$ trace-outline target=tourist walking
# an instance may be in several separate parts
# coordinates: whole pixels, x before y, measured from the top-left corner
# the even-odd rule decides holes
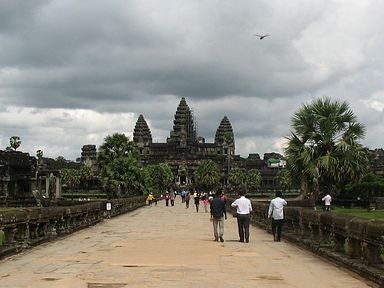
[[[174,206],[175,200],[175,195],[174,191],[171,190],[169,194],[171,206]]]
[[[231,203],[231,207],[235,207],[236,209],[236,213],[238,228],[239,238],[240,238],[239,242],[244,242],[244,240],[247,244],[249,241],[249,228],[252,209],[252,205],[250,200],[245,197],[245,191],[240,191],[239,194],[240,197],[233,202]]]
[[[321,199],[323,200],[321,201],[324,201],[324,205],[325,205],[324,211],[328,211],[327,212],[331,211],[331,204],[332,198],[329,193]]]
[[[220,196],[220,197],[224,202],[226,205],[227,199],[225,195],[223,191]]]
[[[206,193],[204,193],[202,197],[202,199],[204,207],[206,213],[208,213],[209,201],[208,197]]]
[[[166,206],[169,206],[170,195],[167,191],[165,194],[165,200]]]
[[[199,212],[200,196],[200,194],[196,191],[193,196],[194,196],[194,202],[196,210],[196,212]]]
[[[185,202],[186,192],[185,190],[182,190],[180,194],[181,195],[182,203],[184,203]]]
[[[274,239],[274,241],[280,242],[282,233],[282,229],[284,217],[284,210],[283,212],[284,206],[288,204],[287,203],[282,197],[282,192],[278,191],[275,198],[271,200],[269,207],[268,214],[268,218],[272,218],[272,231]]]
[[[151,193],[149,193],[147,197],[148,203],[148,204],[150,207],[152,203],[154,199],[155,199],[153,194]]]
[[[185,193],[185,198],[186,208],[189,208],[190,196],[191,198],[190,194],[189,190],[188,192],[187,190]]]
[[[223,239],[224,231],[224,219],[227,219],[226,207],[224,202],[220,197],[220,192],[217,192],[216,197],[214,197],[210,203],[210,222],[211,220],[213,224],[214,236],[214,241],[219,241],[224,242],[224,237]]]

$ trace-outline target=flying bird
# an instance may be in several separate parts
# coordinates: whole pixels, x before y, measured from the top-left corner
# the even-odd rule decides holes
[[[270,34],[258,35],[260,34],[253,34],[256,36],[260,38],[260,40],[261,40],[266,37],[271,36]]]

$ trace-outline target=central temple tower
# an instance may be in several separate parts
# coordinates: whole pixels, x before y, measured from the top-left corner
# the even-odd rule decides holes
[[[170,132],[170,136],[167,140],[167,144],[173,142],[184,146],[188,143],[189,144],[196,142],[196,131],[194,127],[194,121],[193,116],[189,107],[186,102],[185,98],[183,97],[180,102],[177,108],[175,115],[174,122],[173,131]]]

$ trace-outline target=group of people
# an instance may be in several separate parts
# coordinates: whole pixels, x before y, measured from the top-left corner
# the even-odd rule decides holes
[[[252,205],[250,200],[246,198],[244,192],[240,192],[239,195],[240,197],[231,203],[231,207],[236,208],[236,213],[240,242],[249,242],[249,228],[251,216],[252,209]],[[224,222],[227,218],[226,203],[226,199],[222,197],[224,195],[218,191],[215,196],[210,203],[210,218],[213,223],[214,237],[214,241],[224,242]]]
[[[245,192],[240,192],[239,197],[230,204],[232,208],[236,209],[235,215],[237,219],[239,242],[243,242],[248,243],[250,236],[249,229],[252,212],[252,204],[250,200],[245,197]],[[214,241],[224,242],[224,222],[227,218],[226,203],[221,197],[221,193],[216,193],[216,197],[210,202],[211,217],[210,218],[213,223],[214,237]],[[270,203],[267,217],[272,219],[272,230],[274,241],[280,241],[282,232],[282,226],[284,217],[283,208],[288,203],[282,197],[282,192],[277,192],[275,198]]]
[[[214,241],[224,242],[224,222],[227,218],[226,203],[227,200],[224,194],[220,191],[207,193],[198,193],[196,190],[193,195],[196,212],[199,212],[200,199],[203,202],[205,210],[207,213],[210,206],[210,219],[213,223]],[[248,243],[250,235],[249,230],[250,222],[252,211],[252,205],[250,200],[245,197],[245,192],[240,191],[239,194],[239,198],[231,203],[231,207],[235,209],[234,215],[237,219],[239,242],[243,242]],[[275,193],[275,198],[270,201],[268,212],[268,218],[271,219],[272,232],[274,241],[278,242],[281,241],[282,229],[284,218],[284,206],[287,205],[287,201],[281,197],[283,192],[279,191]],[[164,197],[166,206],[169,206],[169,201],[172,207],[175,202],[176,192],[166,192]],[[182,190],[180,194],[182,199],[182,203],[184,203],[188,209],[191,196],[190,192]],[[332,197],[328,194],[321,199],[323,200],[325,205],[324,211],[330,211]],[[149,205],[153,203],[157,204],[157,198],[150,192],[147,198]]]

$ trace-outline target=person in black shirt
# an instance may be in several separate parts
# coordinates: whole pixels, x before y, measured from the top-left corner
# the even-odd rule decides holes
[[[227,219],[226,209],[225,202],[220,198],[221,192],[217,191],[214,198],[211,200],[210,205],[210,219],[213,223],[214,233],[214,237],[215,237],[214,241],[218,241],[220,239],[221,242],[224,242],[223,233],[224,235],[224,219]]]

